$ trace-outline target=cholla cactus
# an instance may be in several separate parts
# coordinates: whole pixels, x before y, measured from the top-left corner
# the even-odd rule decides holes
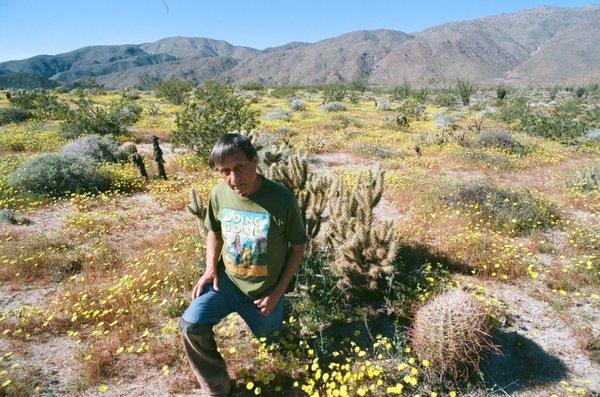
[[[308,157],[304,154],[297,153],[288,157],[288,161],[284,163],[280,162],[272,164],[267,170],[266,175],[269,179],[274,180],[281,183],[289,189],[294,192],[298,190],[304,190],[307,182],[308,182]]]
[[[326,207],[327,200],[329,189],[332,183],[331,179],[324,176],[316,177],[308,172],[308,159],[306,154],[295,153],[289,156],[286,162],[277,162],[272,164],[265,173],[268,178],[281,183],[289,189],[296,195],[306,229],[307,236],[312,240],[318,235],[321,226],[323,213]]]
[[[305,192],[301,199],[299,196],[299,204],[305,224],[307,236],[312,240],[317,236],[320,230],[323,217],[323,213],[326,207],[328,192],[332,182],[331,178],[324,176],[314,177],[312,174],[309,178]]]
[[[487,349],[498,350],[490,341],[491,324],[482,306],[479,301],[460,288],[457,288],[441,294],[420,308],[416,313],[410,333],[411,344],[419,359],[430,361],[427,373],[432,380],[440,381],[446,378],[466,378],[469,372],[478,368],[482,352]]]
[[[393,278],[395,271],[394,261],[400,244],[400,239],[394,228],[392,223],[386,223],[375,226],[373,220],[373,209],[380,201],[383,191],[383,172],[379,170],[375,172],[370,171],[360,175],[354,187],[349,189],[342,181],[337,181],[330,190],[329,197],[329,228],[326,239],[333,251],[342,255],[331,264],[332,271],[338,279],[338,285],[346,294],[347,298],[369,300],[381,297],[381,290],[387,280]]]
[[[137,147],[135,143],[130,141],[123,143],[119,148],[119,152],[123,157],[128,158],[135,153],[137,153]]]
[[[372,209],[378,204],[382,197],[384,173],[380,169],[374,172],[370,169],[365,173],[361,173],[358,177],[356,182],[353,188],[347,187],[343,181],[336,180],[329,191],[329,211],[330,215],[329,230],[327,237],[327,241],[332,247],[341,245],[349,240],[355,233],[357,225],[366,225],[371,226],[373,219]]]
[[[259,144],[258,139],[258,132],[253,129],[248,131],[246,130],[236,131],[238,130],[232,131],[230,132],[233,133],[238,133],[241,135],[245,136],[252,144],[257,151],[261,150],[263,146]]]
[[[190,194],[191,200],[191,204],[187,206],[188,211],[199,219],[200,227],[202,231],[207,232],[205,224],[204,226],[204,221],[207,213],[207,209],[202,200],[197,194],[192,187]]]

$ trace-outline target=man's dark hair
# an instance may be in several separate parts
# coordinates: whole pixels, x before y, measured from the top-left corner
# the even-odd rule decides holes
[[[235,154],[241,152],[245,154],[248,160],[252,160],[257,156],[257,152],[249,139],[242,135],[237,133],[224,133],[213,147],[209,161],[209,164],[212,169],[216,169],[217,165],[221,164],[225,159],[227,157]]]

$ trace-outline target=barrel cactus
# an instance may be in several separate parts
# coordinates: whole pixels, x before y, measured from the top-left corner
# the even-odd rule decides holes
[[[445,379],[463,379],[479,367],[482,355],[485,350],[496,350],[490,338],[491,323],[481,303],[468,293],[459,288],[455,288],[438,296],[421,307],[416,313],[410,333],[410,339],[415,353],[420,360],[427,360],[429,364],[427,372],[431,380],[438,381]]]

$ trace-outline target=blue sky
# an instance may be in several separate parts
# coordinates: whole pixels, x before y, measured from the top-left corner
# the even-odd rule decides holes
[[[562,1],[440,1],[426,0],[406,2],[398,1],[313,0],[279,1],[258,0],[250,1],[163,0],[126,0],[53,0],[0,0],[0,61],[25,58],[41,54],[54,54],[70,51],[84,46],[104,44],[136,44],[173,36],[206,37],[225,40],[235,45],[243,45],[260,49],[293,41],[313,42],[354,30],[386,28],[411,33],[442,23],[491,15],[544,5],[564,7],[578,7],[591,3],[587,1],[566,0]]]

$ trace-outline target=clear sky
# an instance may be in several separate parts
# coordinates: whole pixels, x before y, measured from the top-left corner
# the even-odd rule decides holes
[[[410,33],[443,23],[514,11],[544,5],[564,7],[580,7],[591,1],[564,0],[560,1],[548,0],[539,1],[529,0],[450,1],[418,0],[409,2],[388,0],[371,1],[367,0],[297,0],[293,1],[257,0],[240,1],[214,0],[52,0],[0,0],[0,61],[25,58],[41,54],[56,54],[91,45],[110,44],[137,44],[174,36],[205,37],[224,40],[235,45],[242,45],[260,49],[296,41],[312,42],[356,30],[385,28]]]

